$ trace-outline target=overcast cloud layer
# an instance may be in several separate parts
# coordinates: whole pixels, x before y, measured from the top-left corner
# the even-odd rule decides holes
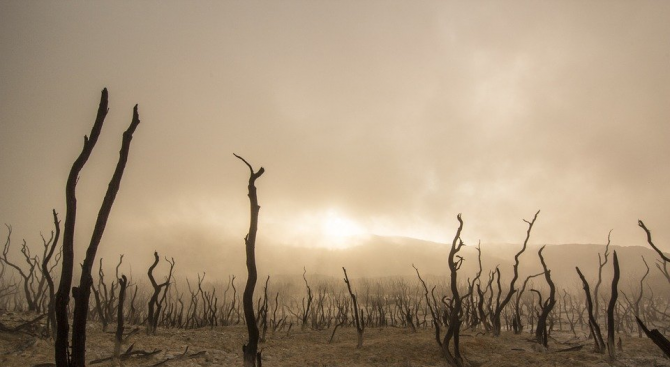
[[[670,165],[670,3],[659,1],[571,2],[324,1],[210,2],[34,2],[2,1],[0,11],[0,221],[13,225],[16,238],[37,242],[39,231],[49,232],[52,207],[65,216],[64,189],[67,173],[93,123],[102,87],[110,89],[110,112],[100,141],[79,180],[79,246],[84,247],[118,153],[122,132],[130,122],[133,104],[138,103],[142,122],[135,135],[129,162],[100,253],[116,255],[167,249],[177,258],[185,251],[216,251],[216,246],[241,245],[248,223],[247,168],[232,156],[234,151],[267,172],[258,182],[261,211],[260,237],[264,244],[320,245],[319,229],[329,215],[350,221],[361,233],[407,236],[449,242],[456,226],[455,215],[463,212],[466,240],[491,243],[522,242],[528,220],[541,208],[533,243],[605,243],[610,228],[615,245],[644,245],[645,238],[636,221],[643,218],[662,249],[670,250]]]

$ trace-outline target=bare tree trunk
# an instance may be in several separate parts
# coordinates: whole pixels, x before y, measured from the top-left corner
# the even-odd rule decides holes
[[[610,301],[608,307],[607,315],[608,321],[608,339],[607,344],[608,348],[609,356],[612,360],[616,359],[615,336],[614,311],[616,306],[616,302],[618,297],[618,283],[620,275],[619,265],[616,250],[613,253],[613,260],[614,274],[612,284],[612,289]]]
[[[345,268],[343,267],[343,271],[345,276],[344,280],[347,286],[350,296],[352,300],[352,312],[354,315],[355,324],[357,331],[357,348],[361,348],[363,345],[363,338],[365,326],[365,321],[363,318],[363,310],[359,308],[356,295],[353,293],[347,273]]]
[[[85,137],[83,150],[73,164],[66,185],[66,218],[64,227],[62,272],[56,299],[56,308],[57,332],[55,350],[55,359],[58,367],[69,366],[85,366],[86,322],[92,282],[91,272],[99,244],[101,240],[114,202],[116,197],[127,161],[133,134],[140,122],[137,104],[134,108],[132,122],[124,133],[118,161],[99,211],[93,232],[82,267],[82,272],[79,286],[72,289],[75,300],[72,339],[72,356],[68,354],[68,340],[69,328],[67,311],[72,281],[74,258],[74,234],[76,218],[76,186],[80,172],[87,161],[99,137],[108,109],[108,94],[106,89],[103,89],[96,119],[89,137]]]
[[[154,260],[147,273],[154,291],[148,303],[147,331],[147,335],[155,335],[162,304],[158,300],[161,290],[163,290],[164,297],[169,287],[175,263],[174,258],[172,258],[172,261],[166,260],[170,265],[170,269],[166,281],[160,284],[157,283],[153,275],[153,271],[159,262],[159,255],[155,250],[154,255]]]
[[[442,350],[448,364],[452,366],[459,367],[465,366],[460,350],[460,329],[462,322],[462,299],[458,291],[457,276],[457,272],[462,264],[463,258],[457,255],[464,244],[460,237],[463,226],[463,222],[460,213],[457,217],[459,225],[451,247],[448,259],[448,264],[450,271],[450,284],[452,295],[448,319],[449,323],[442,344]],[[453,340],[453,353],[448,349]]]
[[[114,201],[119,190],[121,181],[128,157],[130,145],[134,132],[140,122],[138,111],[138,106],[134,106],[132,122],[129,127],[123,134],[122,145],[119,155],[119,159],[101,206],[83,264],[79,287],[73,289],[73,293],[75,301],[73,321],[72,351],[73,355],[72,364],[77,367],[85,366],[86,336],[86,322],[88,311],[91,288],[93,282],[91,273],[98,247],[102,238]]]
[[[521,334],[523,329],[523,325],[521,319],[521,311],[520,304],[521,298],[525,290],[530,279],[544,274],[544,272],[528,276],[525,280],[522,287],[519,292],[517,292],[515,303],[514,313],[513,318],[513,329],[515,334]]]
[[[84,136],[84,145],[80,154],[73,164],[67,180],[66,189],[66,214],[63,237],[63,245],[62,268],[56,299],[55,311],[57,323],[57,333],[55,344],[55,362],[58,367],[70,366],[68,305],[69,305],[74,263],[74,234],[77,208],[76,187],[80,172],[90,156],[100,134],[108,109],[108,94],[107,89],[103,89],[95,122],[89,136]]]
[[[605,344],[603,340],[601,330],[593,311],[593,305],[589,285],[584,276],[578,267],[575,268],[583,284],[583,288],[585,292],[586,298],[586,305],[588,313],[589,321],[589,327],[595,343],[595,351],[598,353],[604,353],[605,349]]]
[[[255,259],[255,246],[258,224],[258,219],[260,208],[258,201],[255,182],[264,172],[263,166],[256,172],[246,160],[238,155],[234,154],[237,158],[241,160],[246,164],[250,171],[250,176],[248,186],[248,195],[250,202],[250,226],[248,234],[245,238],[246,254],[246,263],[248,272],[248,276],[243,296],[243,306],[249,337],[249,343],[243,346],[244,362],[244,367],[256,367],[256,361],[260,362],[261,358],[258,352],[259,330],[255,320],[253,300],[255,286],[257,281],[257,271]]]
[[[602,280],[602,270],[608,261],[609,255],[609,248],[611,241],[611,229],[608,234],[608,238],[604,253],[602,257],[599,252],[598,256],[599,260],[598,276],[598,280],[595,285],[593,294],[594,310],[594,316],[596,320],[599,320],[600,309],[599,302],[600,299],[599,294],[599,290]]]
[[[51,336],[56,340],[56,327],[55,304],[55,289],[53,280],[51,276],[48,264],[52,257],[55,249],[57,246],[60,236],[60,222],[58,219],[58,215],[55,210],[52,211],[54,222],[55,232],[55,236],[47,253],[42,262],[42,272],[48,284],[49,298],[47,309],[48,318],[50,327]]]
[[[544,272],[545,278],[550,288],[550,293],[549,297],[544,304],[541,304],[541,312],[538,318],[538,322],[536,330],[536,341],[540,344],[542,344],[546,349],[548,346],[547,318],[556,303],[555,296],[555,286],[552,280],[551,281],[550,271],[547,267],[541,252],[545,249],[544,245],[538,252]]]
[[[501,331],[501,315],[502,311],[509,302],[516,291],[515,284],[518,278],[519,257],[523,254],[527,247],[531,232],[534,224],[540,211],[538,210],[531,221],[524,220],[528,225],[526,237],[522,248],[515,256],[515,264],[513,267],[513,275],[508,292],[502,302],[497,302],[493,314],[493,336],[499,336]],[[498,271],[498,282],[500,279],[500,275]],[[500,293],[499,291],[498,297],[500,297]]]
[[[650,231],[640,219],[637,224],[645,231],[648,243],[653,249],[659,255],[663,261],[663,265],[662,269],[657,263],[657,268],[662,272],[668,282],[670,282],[670,274],[668,270],[667,266],[670,261],[670,258],[668,257],[653,243],[651,233]]]
[[[118,281],[120,286],[118,302],[117,317],[117,329],[115,335],[115,344],[113,357],[115,361],[119,362],[119,357],[121,345],[123,341],[124,323],[124,315],[123,308],[125,300],[127,283],[127,277],[123,275]]]

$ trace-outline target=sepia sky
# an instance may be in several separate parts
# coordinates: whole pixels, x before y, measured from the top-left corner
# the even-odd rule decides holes
[[[139,103],[141,123],[135,135],[126,172],[101,247],[102,254],[165,251],[177,258],[185,252],[216,251],[217,246],[241,245],[248,226],[247,167],[233,156],[234,152],[267,171],[257,182],[261,208],[260,239],[262,245],[347,246],[349,235],[395,235],[446,242],[452,239],[458,213],[464,214],[466,242],[521,243],[528,219],[541,209],[531,243],[604,243],[611,228],[613,245],[645,245],[645,237],[636,220],[644,220],[661,248],[670,252],[670,1],[474,1],[380,1],[119,1],[108,2],[0,1],[0,221],[14,226],[13,241],[26,240],[40,247],[39,232],[50,232],[52,207],[65,217],[64,187],[68,171],[93,123],[102,88],[109,88],[110,110],[100,140],[79,180],[78,246],[85,246],[120,148],[121,134],[130,123],[133,105]]]

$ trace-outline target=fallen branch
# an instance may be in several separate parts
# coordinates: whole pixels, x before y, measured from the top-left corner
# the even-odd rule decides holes
[[[153,349],[155,350],[150,352],[140,350],[136,351],[133,350],[134,346],[134,343],[129,346],[129,347],[124,353],[119,356],[120,361],[126,360],[133,356],[138,356],[142,358],[152,356],[157,354],[161,352],[162,350]],[[89,364],[98,364],[103,362],[112,360],[114,356],[109,356],[111,357],[107,357],[91,361]]]
[[[580,351],[583,347],[583,345],[579,345],[572,347],[558,350],[554,351],[554,353],[569,352],[576,351]]]
[[[664,353],[668,357],[670,357],[670,341],[666,338],[656,329],[649,330],[640,319],[636,316],[637,323],[649,339],[651,339]]]
[[[30,321],[24,323],[15,327],[8,327],[3,324],[0,321],[0,331],[3,332],[13,333],[17,333],[26,328],[36,323],[42,319],[47,315],[43,314]]]
[[[171,361],[180,360],[184,360],[189,359],[196,358],[205,354],[206,352],[207,351],[203,351],[187,355],[187,352],[189,347],[187,346],[182,354],[178,355],[174,357],[167,358],[164,360],[155,364],[154,364],[149,367],[155,367],[160,366],[166,364]]]

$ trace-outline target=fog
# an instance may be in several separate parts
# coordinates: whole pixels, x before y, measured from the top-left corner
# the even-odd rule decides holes
[[[39,234],[51,231],[51,208],[65,214],[64,186],[69,169],[91,127],[102,87],[110,90],[110,110],[102,136],[78,183],[77,263],[81,261],[120,146],[121,134],[130,122],[133,105],[138,104],[142,122],[135,135],[126,172],[98,254],[111,266],[122,253],[134,273],[144,273],[154,251],[177,260],[177,271],[242,275],[244,261],[240,254],[248,227],[247,168],[233,156],[235,152],[266,172],[257,183],[261,208],[257,257],[262,270],[300,274],[304,265],[319,273],[336,273],[349,262],[358,264],[352,273],[384,276],[396,271],[412,274],[411,259],[396,267],[387,266],[388,259],[398,259],[382,248],[362,258],[340,255],[371,238],[404,237],[443,244],[451,241],[456,228],[455,214],[462,213],[466,223],[464,236],[471,246],[482,240],[484,253],[498,253],[494,244],[522,244],[527,219],[542,209],[530,244],[604,244],[611,229],[613,246],[645,246],[645,237],[636,220],[644,220],[662,250],[669,250],[670,191],[669,187],[670,118],[670,4],[656,1],[533,2],[369,1],[311,2],[231,1],[193,4],[180,2],[0,2],[0,221],[13,225],[13,252],[24,237],[33,249],[42,246]],[[437,255],[446,260],[446,246],[422,263],[417,247],[417,267],[431,267]]]

